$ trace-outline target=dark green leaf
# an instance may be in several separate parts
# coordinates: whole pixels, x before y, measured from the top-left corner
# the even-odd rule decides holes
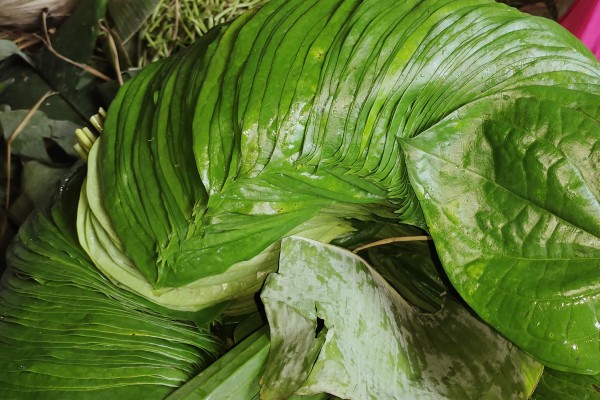
[[[359,253],[377,272],[383,276],[397,292],[413,305],[425,311],[434,312],[441,307],[443,296],[452,291],[451,285],[447,285],[447,281],[431,240],[418,239],[405,242],[398,242],[385,244],[363,250]],[[371,233],[368,243],[384,239],[400,239],[414,237],[427,237],[423,231],[408,225],[372,223],[378,227],[377,231]]]
[[[362,220],[392,219],[430,230],[451,281],[479,315],[528,352],[554,367],[589,373],[600,371],[596,310],[600,307],[598,264],[599,194],[598,128],[600,75],[598,62],[575,38],[552,21],[531,17],[489,0],[388,0],[271,0],[259,10],[211,32],[187,51],[148,67],[119,92],[107,118],[97,161],[99,178],[88,197],[98,199],[94,213],[112,223],[112,248],[118,248],[148,290],[177,287],[222,276],[229,268],[253,257],[329,210],[337,228],[351,218]]]
[[[76,143],[75,134],[75,130],[80,126],[70,121],[58,121],[49,119],[44,112],[37,111],[25,127],[20,132],[12,144],[12,154],[47,163],[60,163],[65,164],[74,159],[77,155],[73,147]],[[16,110],[14,111],[6,111],[0,112],[0,131],[6,140],[13,133],[29,112],[26,110]],[[68,156],[72,159],[56,157],[53,159],[50,152],[52,146],[58,146]]]
[[[68,170],[67,168],[58,168],[49,166],[36,161],[28,161],[23,164],[20,193],[18,198],[14,201],[9,210],[9,214],[11,221],[19,226],[23,223],[29,214],[34,210],[39,210],[45,208],[49,203],[58,187],[58,183]]]
[[[30,66],[18,60],[11,60],[0,65],[0,75],[10,77],[6,82],[4,90],[0,92],[0,104],[9,106],[9,109],[18,110],[30,110],[44,94],[52,90],[46,81]],[[53,95],[46,99],[40,108],[50,119],[61,121],[66,120],[72,121],[80,126],[84,126],[89,116],[84,117],[59,95]]]
[[[121,39],[126,42],[140,29],[142,25],[157,7],[159,0],[109,0],[108,5],[108,11],[116,29]]]
[[[600,375],[584,375],[562,372],[546,368],[532,397],[532,400],[596,400],[600,399]]]
[[[59,58],[46,49],[44,49],[37,53],[35,58],[37,70],[44,78],[52,89],[60,93],[63,98],[86,120],[98,110],[99,100],[95,91],[95,86],[101,81],[79,67],[71,64]],[[92,64],[91,58],[96,47],[99,28],[97,22],[105,16],[107,0],[90,0],[92,1],[79,2],[77,7],[68,19],[61,25],[56,34],[51,38],[54,49],[63,56],[73,61],[86,64]],[[93,65],[97,68],[103,68]]]

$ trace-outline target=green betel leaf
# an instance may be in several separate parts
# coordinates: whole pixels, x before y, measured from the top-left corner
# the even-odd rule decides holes
[[[187,50],[152,65],[124,85],[109,109],[102,140],[98,143],[80,209],[80,241],[96,265],[115,281],[157,303],[182,310],[197,309],[258,290],[265,274],[273,270],[273,256],[264,263],[252,261],[277,247],[280,240],[317,223],[336,227],[332,234],[310,236],[324,242],[353,230],[347,220],[402,222],[430,231],[453,285],[479,315],[534,357],[556,368],[590,373],[600,371],[598,307],[599,204],[598,115],[600,72],[598,61],[575,38],[554,22],[528,16],[491,0],[271,0],[261,8],[212,31]],[[429,303],[424,291],[421,303]]]
[[[233,400],[260,400],[259,394],[260,388],[259,381],[266,365],[270,345],[267,327],[262,327],[237,344],[228,352],[164,400],[218,400],[222,399]],[[334,398],[324,393],[307,396],[292,396],[286,400],[326,400]]]
[[[372,214],[362,206],[374,204],[373,211],[392,217],[395,207],[385,199],[385,189],[346,173],[343,169],[315,171],[315,166],[294,165],[301,143],[304,120],[308,119],[309,106],[292,111],[293,103],[306,104],[314,99],[316,82],[323,67],[322,50],[333,45],[334,33],[342,28],[358,2],[329,1],[323,2],[286,3],[281,1],[269,3],[256,13],[249,13],[229,25],[204,36],[199,43],[172,59],[152,65],[123,87],[109,111],[98,159],[100,180],[97,189],[124,251],[151,286],[158,290],[186,285],[222,273],[235,264],[254,257],[326,208],[333,209],[343,200],[344,215],[356,217]],[[283,29],[286,18],[297,22],[291,30]],[[260,106],[263,95],[274,100],[267,107]],[[304,76],[304,80],[286,79],[286,69],[294,76]],[[277,131],[269,122],[276,120],[280,127]],[[280,64],[276,69],[266,68],[272,62]],[[267,56],[258,57],[264,46]],[[308,30],[310,41],[303,45]],[[236,114],[243,113],[243,122]]]
[[[235,346],[228,352],[172,394],[165,400],[204,400],[217,399],[240,400],[251,400],[259,393],[259,380],[265,365],[269,349],[269,341],[267,329],[263,327]]]
[[[114,285],[95,268],[78,244],[75,229],[75,206],[81,180],[75,177],[61,187],[59,200],[51,209],[36,214],[23,226],[9,252],[7,270],[3,273],[0,289],[0,399],[34,399],[45,400],[71,398],[84,399],[129,399],[138,398],[162,400],[197,373],[201,367],[206,366],[220,348],[219,344],[207,331],[208,318],[201,329],[192,323],[164,315],[153,304]]]
[[[534,393],[531,400],[594,400],[600,398],[600,375],[585,375],[562,372],[546,368]]]
[[[271,350],[262,383],[261,399],[284,399],[293,393],[306,394],[326,392],[342,398],[363,400],[399,398],[422,399],[528,399],[542,371],[542,366],[523,353],[450,297],[445,298],[441,310],[434,313],[422,313],[404,300],[375,272],[364,261],[347,250],[305,239],[292,237],[283,239],[279,273],[270,275],[261,294],[271,329]]]
[[[599,333],[600,263],[600,151],[599,96],[547,87],[534,87],[517,91],[509,91],[464,107],[418,137],[403,142],[412,185],[420,200],[440,257],[453,284],[473,309],[508,338],[551,367],[586,373],[598,373],[600,369]]]

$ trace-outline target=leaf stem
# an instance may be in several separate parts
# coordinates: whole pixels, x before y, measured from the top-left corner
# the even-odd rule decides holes
[[[388,244],[401,242],[424,241],[428,241],[432,240],[431,236],[424,235],[420,236],[393,237],[380,240],[360,246],[353,250],[353,253],[358,253],[359,251],[374,247],[382,246]]]
[[[100,23],[100,28],[107,36],[108,44],[113,60],[113,64],[119,85],[123,86],[124,82],[121,73],[119,58],[119,56],[115,40],[110,30],[102,20]]]

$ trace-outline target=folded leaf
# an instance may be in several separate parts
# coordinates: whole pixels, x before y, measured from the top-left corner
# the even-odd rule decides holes
[[[346,250],[301,238],[291,237],[283,240],[279,272],[269,276],[261,294],[271,329],[271,351],[262,383],[261,399],[283,399],[293,393],[306,394],[325,392],[347,399],[379,399],[400,398],[423,399],[469,399],[473,398],[500,399],[528,399],[543,368],[486,325],[453,299],[446,298],[440,311],[429,314],[418,311],[395,292],[383,279],[358,257]]]
[[[350,233],[348,219],[397,221],[430,231],[452,283],[480,316],[526,351],[553,368],[586,373],[600,372],[598,307],[600,199],[598,136],[600,73],[599,63],[573,36],[552,21],[532,17],[490,0],[273,0],[227,25],[214,30],[186,51],[150,66],[124,86],[109,110],[96,161],[97,183],[87,187],[101,201],[81,212],[107,216],[116,245],[147,290],[160,293],[216,277],[274,247],[279,240],[326,215],[335,217],[336,234]],[[245,287],[256,288],[273,265],[249,263],[254,279]],[[84,246],[100,269],[108,271],[91,246]],[[236,297],[225,287],[222,299],[216,295],[204,304]],[[134,291],[141,285],[120,281]],[[334,237],[312,237],[325,242]]]

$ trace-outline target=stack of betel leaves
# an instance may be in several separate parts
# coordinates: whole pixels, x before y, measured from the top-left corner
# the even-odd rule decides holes
[[[600,399],[600,64],[582,44],[552,20],[536,18],[490,0],[273,0],[210,32],[190,48],[147,67],[122,87],[108,111],[101,135],[90,150],[86,168],[77,169],[63,183],[51,208],[30,218],[11,247],[0,290],[0,398],[5,399],[330,399]]]

